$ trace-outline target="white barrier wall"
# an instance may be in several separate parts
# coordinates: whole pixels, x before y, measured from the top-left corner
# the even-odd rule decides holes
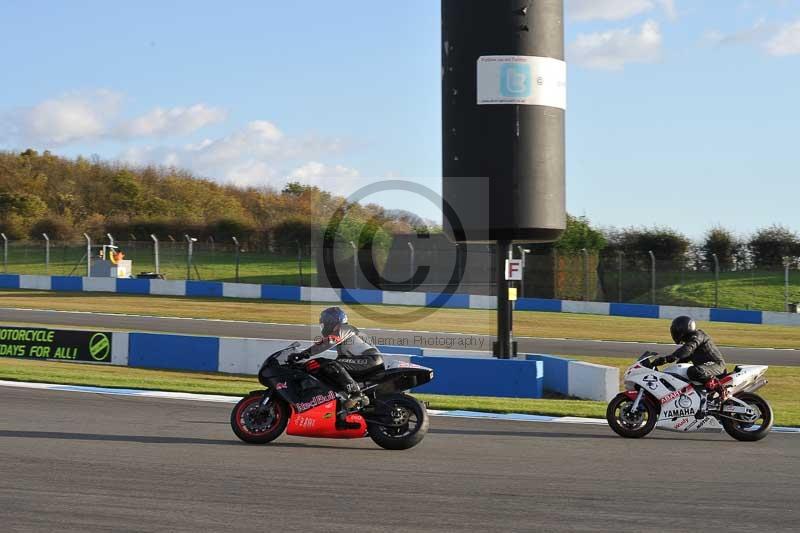
[[[660,306],[659,311],[659,317],[663,319],[674,319],[680,316],[690,316],[697,321],[710,321],[710,309],[673,306]]]
[[[341,299],[339,290],[325,287],[301,287],[301,301],[320,302],[339,302]]]
[[[223,285],[223,296],[226,297],[252,299],[261,299],[261,285],[254,284],[232,283],[225,282]]]
[[[610,367],[577,361],[570,361],[568,371],[568,392],[570,396],[581,398],[607,402],[617,395],[620,389],[620,378],[619,369],[615,367]]]
[[[469,308],[476,309],[496,309],[496,296],[476,295],[469,295]]]
[[[83,290],[87,292],[116,292],[116,279],[112,278],[88,277],[82,277]]]
[[[19,275],[19,284],[21,289],[51,290],[51,276],[25,275]]]
[[[389,305],[407,305],[424,307],[426,304],[426,294],[417,292],[399,292],[385,291],[383,295],[383,303]]]
[[[124,366],[128,366],[129,338],[129,334],[127,333],[112,332],[112,341],[111,364],[115,365]]]
[[[605,302],[589,302],[564,300],[562,303],[562,312],[571,313],[595,314],[604,315],[608,315],[610,312],[610,304]]]
[[[184,296],[186,293],[186,281],[175,281],[156,279],[152,279],[150,282],[150,293],[158,295],[179,296]]]

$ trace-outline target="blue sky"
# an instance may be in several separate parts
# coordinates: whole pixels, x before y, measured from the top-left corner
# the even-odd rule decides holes
[[[103,158],[183,166],[222,182],[279,186],[292,178],[347,194],[359,186],[385,177],[406,177],[438,189],[440,173],[440,115],[439,1],[378,2],[362,0],[289,2],[283,1],[236,2],[237,7],[202,1],[116,3],[5,0],[0,7],[0,51],[4,60],[0,83],[0,149],[44,148],[68,156],[97,154]],[[712,225],[721,224],[742,233],[776,222],[800,231],[800,106],[800,1],[760,0],[566,0],[568,66],[568,210],[603,226],[670,225],[696,238]],[[376,200],[436,218],[435,208],[400,195],[384,195]]]

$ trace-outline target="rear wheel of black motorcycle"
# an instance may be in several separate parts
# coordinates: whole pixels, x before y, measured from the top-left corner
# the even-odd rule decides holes
[[[772,409],[769,403],[757,394],[751,393],[741,393],[736,395],[736,398],[748,404],[750,408],[757,410],[759,416],[754,420],[734,420],[722,417],[721,422],[726,432],[732,437],[740,441],[757,441],[766,437],[772,427],[774,418]],[[734,405],[739,405],[734,402],[728,402]],[[732,416],[737,417],[734,413]]]
[[[243,441],[250,444],[265,444],[275,439],[283,433],[287,425],[289,417],[289,408],[283,399],[273,396],[265,407],[261,409],[260,405],[264,393],[250,394],[238,402],[231,413],[231,426],[235,434]]]
[[[651,432],[654,428],[659,415],[658,409],[644,398],[640,401],[637,412],[632,412],[634,401],[623,392],[612,399],[608,406],[606,416],[607,421],[612,430],[619,435],[626,438],[642,438]]]
[[[404,393],[385,397],[376,398],[376,407],[380,407],[380,412],[386,412],[393,423],[385,425],[374,422],[368,423],[368,432],[373,441],[383,448],[391,450],[402,450],[411,448],[420,443],[429,429],[429,417],[424,403]]]

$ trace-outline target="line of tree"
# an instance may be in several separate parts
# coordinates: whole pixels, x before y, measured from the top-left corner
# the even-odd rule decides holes
[[[337,234],[342,240],[359,242],[365,225],[384,240],[389,233],[413,231],[405,213],[387,210],[377,205],[348,204],[345,198],[323,191],[316,187],[290,182],[281,190],[265,187],[242,187],[221,184],[197,177],[185,170],[152,166],[138,167],[82,157],[71,159],[32,150],[21,152],[0,152],[0,229],[11,240],[41,239],[44,232],[53,240],[78,240],[85,231],[94,239],[101,239],[109,232],[119,240],[148,240],[151,233],[165,240],[169,235],[178,240],[185,234],[204,240],[212,237],[217,241],[230,241],[233,236],[253,246],[267,247],[286,252],[296,252],[298,243],[308,248],[335,211],[344,205],[348,206],[348,223],[341,225]]]
[[[708,230],[700,242],[694,242],[685,235],[674,229],[666,227],[633,227],[621,229],[611,228],[600,230],[593,229],[588,219],[569,217],[566,234],[554,247],[567,252],[577,253],[584,248],[599,252],[609,260],[616,261],[622,258],[627,268],[649,269],[651,251],[661,267],[713,271],[718,263],[721,271],[743,270],[752,268],[781,269],[787,260],[794,261],[800,258],[800,235],[785,226],[775,225],[758,229],[748,237],[740,237],[724,227],[716,226]]]

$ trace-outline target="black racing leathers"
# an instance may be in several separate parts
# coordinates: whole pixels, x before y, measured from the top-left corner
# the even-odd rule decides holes
[[[705,382],[714,377],[721,375],[726,371],[725,362],[721,352],[710,337],[703,330],[697,330],[672,354],[663,358],[664,362],[677,362],[682,363],[691,362],[694,366],[688,369],[687,376],[694,381]]]
[[[335,347],[338,354],[337,360],[322,358],[315,359],[319,364],[319,373],[342,392],[346,392],[349,397],[360,395],[360,389],[352,375],[358,376],[369,372],[383,365],[383,360],[378,349],[364,338],[360,336],[357,328],[348,324],[344,324],[339,327],[338,335],[331,335],[322,337],[314,344],[299,354],[301,358],[313,357]]]

